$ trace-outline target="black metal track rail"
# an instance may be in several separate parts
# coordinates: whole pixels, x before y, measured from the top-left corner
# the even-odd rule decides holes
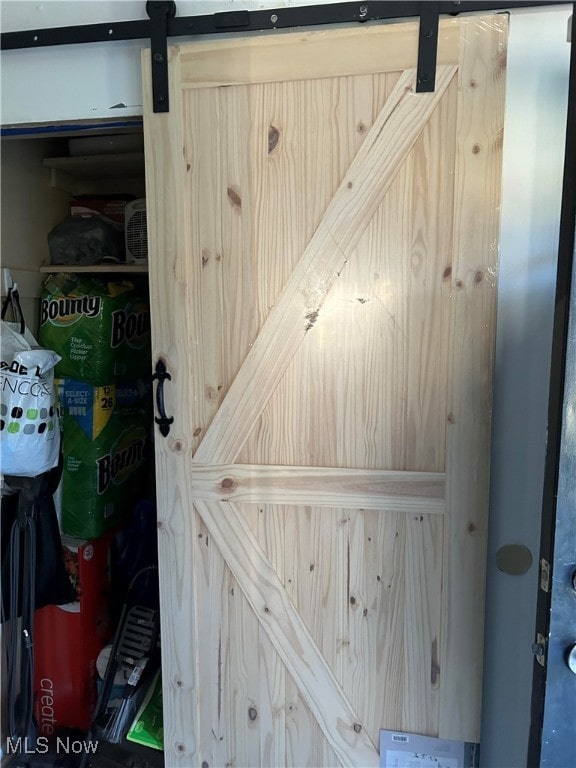
[[[571,48],[564,169],[560,222],[553,335],[551,356],[547,431],[547,443],[543,494],[540,551],[540,558],[548,561],[552,583],[555,576],[553,568],[560,466],[567,349],[571,294],[576,288],[572,283],[575,246],[576,210],[576,42],[572,41]],[[530,733],[529,738],[527,767],[534,768],[540,766],[547,677],[547,649],[544,648],[544,666],[534,661],[533,672]],[[536,624],[535,631],[547,640],[550,634],[552,596],[549,586],[544,590],[541,583],[538,593]]]
[[[235,11],[196,16],[167,18],[167,36],[172,37],[292,28],[293,27],[386,20],[419,16],[423,3],[400,0],[376,0],[372,2],[352,2],[263,10]],[[153,32],[153,21],[143,20],[117,22],[0,33],[0,49],[8,50],[120,40],[151,39]],[[458,14],[468,12],[481,12],[562,4],[565,0],[509,0],[505,2],[496,2],[489,0],[463,1],[450,0],[435,3],[440,14]]]

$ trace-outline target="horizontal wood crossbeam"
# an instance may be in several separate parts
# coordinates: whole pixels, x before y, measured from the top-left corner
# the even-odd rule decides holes
[[[304,467],[238,464],[215,466],[205,466],[192,464],[192,487],[194,498],[210,501],[230,501],[234,502],[367,509],[422,514],[445,514],[445,474],[435,473],[313,467]]]
[[[210,88],[216,86],[295,81],[306,80],[310,71],[314,71],[316,79],[325,78],[371,75],[378,71],[385,72],[400,71],[414,67],[418,54],[418,27],[412,22],[395,24],[393,36],[387,35],[382,26],[343,28],[332,29],[329,36],[317,29],[295,34],[284,34],[281,41],[283,58],[278,58],[279,37],[272,35],[253,37],[240,37],[224,41],[220,38],[199,41],[194,47],[183,49],[180,58],[182,85],[184,89]],[[438,65],[458,64],[460,22],[456,19],[443,19],[438,44]],[[381,54],[385,45],[386,55]]]

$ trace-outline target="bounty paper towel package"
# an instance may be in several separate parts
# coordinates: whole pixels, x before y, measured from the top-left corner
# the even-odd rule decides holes
[[[137,378],[149,375],[151,367],[150,358],[150,317],[148,301],[130,281],[106,281],[87,276],[62,273],[47,276],[42,296],[39,340],[41,345],[58,353],[62,358],[55,371],[57,377],[71,377],[89,382],[98,386],[107,385],[119,378]]]
[[[146,480],[150,416],[149,393],[142,382],[123,382],[97,387],[85,382],[68,378],[57,381],[62,415],[62,436],[64,460],[61,488],[61,526],[64,534],[92,541],[123,520],[130,510],[130,505],[141,492]]]

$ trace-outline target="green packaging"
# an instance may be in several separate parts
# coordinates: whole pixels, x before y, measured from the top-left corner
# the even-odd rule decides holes
[[[134,721],[127,734],[127,739],[134,742],[162,751],[164,745],[163,736],[162,684],[162,680],[160,670],[151,685],[136,716]]]
[[[57,381],[61,411],[63,462],[61,493],[61,526],[63,533],[73,537],[91,540],[99,537],[106,531],[126,518],[134,501],[139,497],[146,482],[149,447],[149,426],[150,420],[149,393],[142,382],[123,382],[97,387],[79,380],[64,379]]]
[[[139,378],[149,375],[151,369],[150,354],[150,318],[149,303],[131,281],[112,282],[81,275],[62,273],[48,276],[45,282],[41,302],[39,340],[42,347],[56,351],[62,358],[55,370],[56,377],[72,377],[100,386],[109,384],[119,378]]]

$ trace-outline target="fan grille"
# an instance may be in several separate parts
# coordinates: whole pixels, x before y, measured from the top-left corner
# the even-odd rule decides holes
[[[127,256],[140,260],[146,259],[148,254],[147,227],[146,210],[133,212],[129,218],[126,225],[126,242]]]

